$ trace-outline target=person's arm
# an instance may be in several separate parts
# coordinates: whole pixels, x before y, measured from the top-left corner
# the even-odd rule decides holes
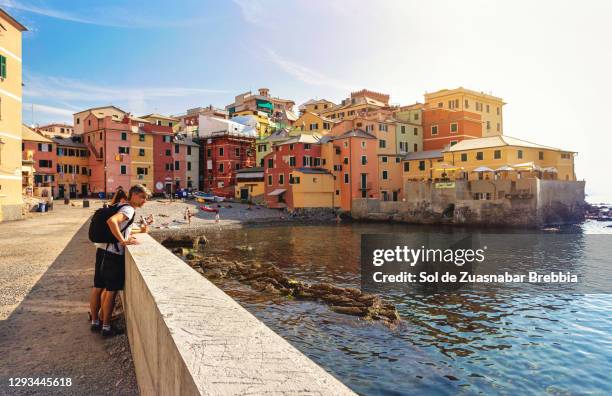
[[[126,221],[129,218],[124,214],[120,212],[107,219],[107,223],[112,233],[119,242],[123,246],[137,243],[135,238],[131,237],[127,239],[125,239],[120,230],[119,223]]]

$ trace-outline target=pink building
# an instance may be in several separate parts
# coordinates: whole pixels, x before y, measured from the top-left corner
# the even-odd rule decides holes
[[[89,165],[91,169],[90,186],[90,192],[94,195],[101,193],[108,195],[113,193],[118,187],[129,188],[131,175],[130,137],[131,127],[129,120],[119,121],[114,120],[112,116],[98,117],[91,112],[83,121],[83,140],[90,150]]]
[[[160,194],[164,192],[169,193],[176,190],[174,169],[173,136],[172,127],[152,124],[146,122],[142,128],[153,135],[153,148],[154,178],[154,189],[151,191],[156,194]]]

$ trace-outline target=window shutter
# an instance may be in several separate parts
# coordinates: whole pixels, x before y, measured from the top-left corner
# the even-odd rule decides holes
[[[6,78],[7,72],[6,61],[6,57],[0,55],[0,76],[4,79]]]

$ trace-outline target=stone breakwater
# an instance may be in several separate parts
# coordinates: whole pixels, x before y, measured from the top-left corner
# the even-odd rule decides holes
[[[399,323],[400,317],[394,305],[384,301],[377,295],[363,293],[355,288],[337,286],[327,283],[308,283],[290,278],[280,269],[276,266],[268,263],[231,261],[218,256],[203,257],[187,248],[174,248],[173,253],[185,260],[190,266],[211,280],[226,278],[236,280],[251,287],[260,292],[284,296],[295,299],[317,301],[327,304],[334,312],[361,317],[367,320],[380,321],[389,325],[395,325]]]

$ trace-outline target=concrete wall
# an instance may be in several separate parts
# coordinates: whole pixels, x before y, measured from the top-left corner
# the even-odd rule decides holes
[[[376,199],[354,199],[351,214],[355,219],[387,220],[423,224],[452,223],[456,224],[518,226],[531,227],[549,224],[561,224],[574,223],[583,219],[584,197],[585,182],[562,181],[531,179],[525,179],[514,181],[505,180],[489,181],[485,180],[471,181],[455,181],[453,188],[437,188],[436,183],[408,181],[404,184],[406,202],[381,202]],[[490,199],[484,200],[473,199],[475,193],[490,194]]]
[[[129,246],[126,255],[125,311],[131,349],[141,394],[221,395],[246,394],[314,394],[353,395],[352,391],[297,350],[210,282],[155,241],[150,235],[137,235],[141,244]]]

